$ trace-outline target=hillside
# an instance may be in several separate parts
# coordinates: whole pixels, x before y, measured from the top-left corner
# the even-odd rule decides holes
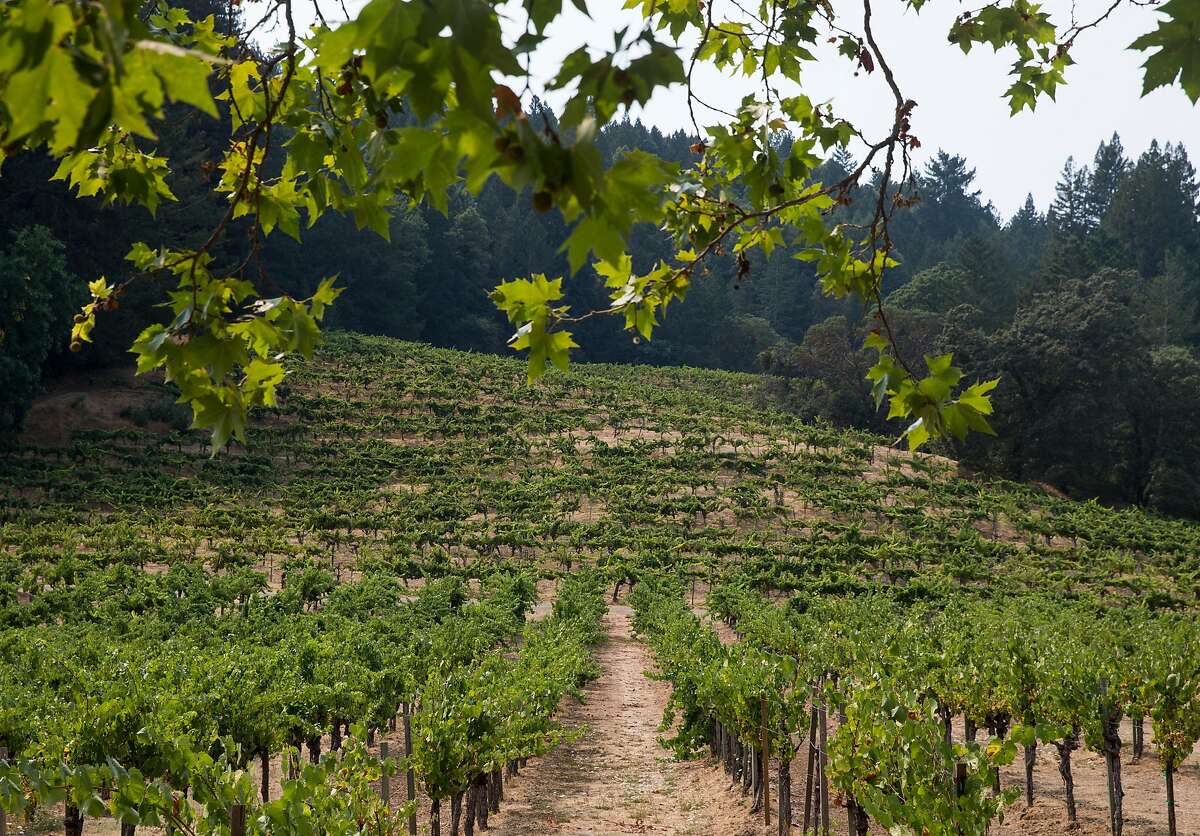
[[[0,458],[0,619],[10,643],[41,623],[102,631],[176,606],[184,576],[198,567],[210,578],[204,616],[250,614],[283,589],[301,597],[303,612],[327,610],[338,586],[365,586],[370,578],[402,579],[402,602],[441,576],[462,578],[477,598],[494,571],[528,569],[539,578],[536,617],[547,613],[564,576],[588,567],[600,568],[612,598],[588,704],[564,700],[564,722],[588,724],[584,737],[536,762],[510,789],[514,807],[492,824],[502,833],[580,832],[756,833],[742,797],[709,765],[669,763],[655,731],[671,689],[639,674],[666,659],[663,646],[630,633],[647,617],[624,584],[664,573],[678,579],[696,612],[706,617],[714,591],[732,582],[769,600],[880,600],[935,611],[949,601],[1017,601],[1024,610],[1071,608],[1095,613],[1193,610],[1200,595],[1200,525],[1063,499],[1040,488],[962,475],[951,460],[900,453],[870,435],[809,425],[762,405],[755,376],[684,369],[587,365],[527,386],[522,362],[337,333],[312,363],[296,366],[279,407],[259,416],[247,445],[210,458],[200,435],[170,429],[176,420],[167,391],[120,377],[70,382],[34,407],[25,443]],[[1150,751],[1126,770],[1126,816],[1134,833],[1166,833],[1159,763]],[[1052,747],[1046,745],[1038,760],[1039,801],[1026,816],[1007,820],[999,833],[1051,832],[1064,826]],[[1103,760],[1081,751],[1076,761],[1083,833],[1104,833]],[[1200,775],[1189,761],[1175,781],[1181,832],[1200,832]],[[748,606],[724,596],[710,608],[755,641]],[[1017,786],[1023,773],[1017,764],[1003,768],[1004,786]],[[802,769],[792,769],[794,804],[804,796]],[[845,833],[845,814],[835,808],[834,828]],[[13,654],[0,663],[21,669]],[[717,622],[727,642],[738,638]]]
[[[115,377],[116,388],[54,395],[58,413],[80,410],[71,444],[29,447],[5,457],[1,479],[17,498],[6,512],[29,535],[56,547],[153,543],[153,562],[258,550],[253,559],[297,556],[394,561],[438,553],[457,566],[499,555],[530,561],[576,552],[589,559],[662,557],[702,565],[728,560],[768,560],[781,589],[905,582],[916,590],[960,585],[1105,598],[1130,595],[1158,606],[1192,606],[1198,596],[1200,525],[1061,499],[1036,487],[957,476],[953,463],[934,457],[910,457],[867,435],[802,424],[788,415],[760,408],[756,377],[730,373],[646,367],[584,365],[529,388],[520,362],[374,338],[338,334],[312,364],[296,368],[279,409],[258,419],[247,449],[209,459],[198,435],[165,432],[171,397],[154,387],[124,390],[128,377]],[[46,413],[34,408],[28,436],[37,442]],[[144,429],[113,415],[122,412],[151,423]],[[92,419],[108,429],[87,429]]]

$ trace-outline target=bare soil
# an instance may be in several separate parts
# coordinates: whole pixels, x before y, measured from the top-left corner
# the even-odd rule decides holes
[[[1168,832],[1165,783],[1160,763],[1154,750],[1150,725],[1147,720],[1145,754],[1139,762],[1132,762],[1132,724],[1127,719],[1122,723],[1121,736],[1124,746],[1121,769],[1124,793],[1124,832],[1135,836],[1165,836]],[[1021,833],[1048,836],[1068,829],[1062,780],[1059,775],[1057,753],[1052,745],[1038,748],[1034,777],[1035,798],[1033,808],[1026,809],[1023,795],[1007,812],[1004,823],[992,830],[998,836],[1016,836]],[[1072,761],[1078,816],[1077,828],[1069,832],[1088,836],[1102,836],[1109,833],[1105,763],[1101,756],[1081,748],[1073,753]],[[1178,834],[1200,834],[1200,763],[1195,753],[1181,767],[1174,779]],[[1019,752],[1016,761],[1002,770],[1003,786],[1024,787],[1024,770],[1022,756]]]
[[[25,429],[20,438],[26,444],[57,447],[67,445],[76,431],[85,430],[106,430],[139,428],[135,421],[123,414],[130,409],[136,409],[156,400],[170,399],[164,392],[153,390],[147,382],[136,378],[131,366],[63,376],[49,384],[45,393],[34,401],[26,417]],[[152,420],[143,429],[163,433],[167,428],[167,424]]]

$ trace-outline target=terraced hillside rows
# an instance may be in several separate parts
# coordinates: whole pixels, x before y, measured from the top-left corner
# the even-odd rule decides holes
[[[590,366],[527,387],[519,362],[342,334],[290,377],[280,407],[259,415],[248,446],[211,458],[199,436],[177,429],[166,390],[101,379],[57,392],[34,409],[25,441],[0,460],[0,623],[0,744],[11,754],[0,773],[0,802],[12,823],[61,818],[69,834],[91,821],[209,832],[375,831],[465,832],[487,821],[502,832],[786,832],[786,826],[980,834],[1007,808],[1003,833],[1059,829],[1071,815],[1084,832],[1168,833],[1170,782],[1179,832],[1199,833],[1200,779],[1189,756],[1200,731],[1194,612],[1200,592],[1200,525],[1062,499],[1041,488],[970,477],[945,458],[901,455],[878,438],[804,423],[761,405],[756,377],[691,370]],[[1058,764],[1074,750],[1076,810],[1070,811]],[[668,760],[705,751],[727,769]],[[387,762],[389,804],[378,801]],[[665,682],[640,675],[657,666]]]

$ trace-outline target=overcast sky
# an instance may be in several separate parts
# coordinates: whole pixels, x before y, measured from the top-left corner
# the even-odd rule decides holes
[[[1157,15],[1150,9],[1130,7],[1117,12],[1104,25],[1081,35],[1073,52],[1077,65],[1068,70],[1068,86],[1060,88],[1056,101],[1043,100],[1036,110],[1010,117],[1007,103],[1001,98],[1014,55],[979,46],[968,56],[945,39],[951,19],[968,7],[955,0],[932,0],[920,15],[903,11],[901,0],[875,0],[874,31],[905,95],[917,102],[912,131],[925,146],[917,154],[918,162],[938,148],[964,155],[977,170],[977,184],[1005,218],[1014,213],[1031,191],[1040,209],[1048,207],[1058,175],[1068,155],[1089,162],[1099,142],[1117,131],[1132,156],[1142,152],[1152,139],[1184,143],[1193,154],[1200,146],[1200,107],[1193,107],[1177,85],[1140,97],[1142,55],[1124,48],[1139,35],[1155,28]],[[890,122],[893,102],[880,74],[854,76],[852,64],[842,58],[812,64],[805,78],[805,91],[816,101],[832,99],[836,112],[851,119],[870,136],[882,136]],[[612,47],[612,33],[621,26],[641,27],[641,12],[621,10],[622,0],[588,0],[590,19],[565,3],[568,10],[552,27],[532,71],[535,80],[553,77],[560,58],[584,43],[597,52]],[[658,92],[645,109],[635,108],[632,115],[665,131],[691,127],[682,87]],[[711,71],[697,75],[697,90],[714,103],[734,104],[749,90]],[[1069,20],[1072,5],[1080,22],[1097,17],[1112,0],[1046,0],[1043,5],[1059,23]],[[858,20],[857,0],[834,0],[835,9],[853,9]]]

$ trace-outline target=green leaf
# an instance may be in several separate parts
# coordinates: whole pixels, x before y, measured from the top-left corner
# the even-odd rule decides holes
[[[313,318],[319,321],[323,319],[325,308],[332,304],[342,293],[344,288],[333,287],[338,279],[337,274],[322,280],[310,300],[310,307]]]
[[[958,396],[959,403],[970,407],[977,412],[984,415],[990,415],[993,409],[990,398],[986,395],[1000,383],[999,378],[971,385]]]
[[[587,261],[589,252],[594,252],[598,260],[610,262],[618,262],[623,253],[626,244],[619,231],[613,224],[594,216],[587,216],[578,223],[568,238],[564,246],[568,255],[568,261],[572,272],[578,272]]]
[[[917,450],[930,440],[931,436],[925,421],[922,417],[918,419],[907,427],[902,436],[907,442],[908,449],[911,451]]]
[[[1136,39],[1128,48],[1140,51],[1154,51],[1143,64],[1144,73],[1143,96],[1160,87],[1171,85],[1178,80],[1193,105],[1200,100],[1200,5],[1192,0],[1170,0],[1155,10],[1168,18],[1160,22],[1157,29]]]
[[[492,293],[491,298],[498,308],[507,314],[511,323],[523,323],[537,318],[546,319],[549,311],[548,303],[562,299],[562,277],[549,281],[544,274],[535,274],[532,279],[517,279],[499,284]]]
[[[136,45],[136,49],[147,57],[149,65],[160,80],[166,94],[171,100],[191,104],[214,118],[219,116],[209,86],[209,79],[212,74],[213,63],[228,63],[223,60],[182,48],[173,44],[155,40],[141,40]]]

